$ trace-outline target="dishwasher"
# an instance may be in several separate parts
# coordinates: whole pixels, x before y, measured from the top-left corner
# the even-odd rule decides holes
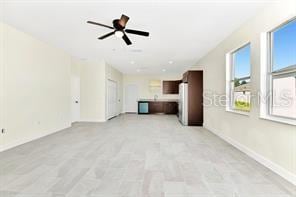
[[[138,114],[149,114],[149,102],[145,101],[139,101],[138,104]]]

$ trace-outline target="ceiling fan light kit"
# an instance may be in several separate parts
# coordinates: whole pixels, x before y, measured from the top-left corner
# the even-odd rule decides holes
[[[122,38],[124,34],[123,33],[122,31],[115,31],[115,36],[119,38]]]
[[[87,21],[87,23],[100,26],[111,29],[115,30],[113,31],[98,38],[98,39],[102,40],[112,35],[116,35],[115,36],[123,39],[127,45],[131,45],[132,43],[129,39],[126,34],[127,33],[148,37],[149,36],[149,32],[142,31],[129,29],[125,29],[127,23],[129,19],[129,17],[125,15],[122,15],[120,19],[117,19],[113,20],[113,27],[103,24],[91,21]]]

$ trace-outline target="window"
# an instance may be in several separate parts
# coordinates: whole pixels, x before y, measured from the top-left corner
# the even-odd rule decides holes
[[[251,107],[251,84],[250,75],[251,71],[250,54],[250,43],[244,45],[240,48],[227,54],[228,59],[227,64],[228,69],[227,90],[226,90],[229,97],[227,105],[227,110],[245,112],[249,112]]]
[[[270,95],[268,95],[268,114],[272,116],[276,116],[284,118],[296,119],[296,20],[293,20],[285,24],[270,32],[268,36],[269,47],[268,52],[269,50],[268,63],[269,61],[267,72],[268,81],[270,81],[268,89],[269,89]]]

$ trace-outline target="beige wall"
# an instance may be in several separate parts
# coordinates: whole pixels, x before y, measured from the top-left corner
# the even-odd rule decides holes
[[[249,116],[241,115],[225,111],[225,107],[221,106],[213,106],[205,107],[204,116],[205,114],[205,126],[219,135],[240,147],[254,156],[259,160],[283,175],[296,183],[296,127],[294,126],[260,119],[259,112],[258,99],[252,102],[252,109]],[[225,94],[225,80],[226,73],[225,58],[225,54],[234,49],[247,42],[251,42],[252,86],[253,93],[260,90],[260,33],[271,30],[286,20],[296,15],[296,0],[287,0],[267,9],[254,18],[249,21],[225,40],[197,63],[198,67],[204,69],[204,89],[218,94]]]
[[[71,85],[70,80],[72,75],[80,77],[80,115],[81,121],[87,121],[100,122],[106,120],[106,82],[108,78],[117,81],[119,98],[118,111],[122,112],[122,74],[118,71],[103,61],[92,62],[86,61],[81,61],[71,57],[62,51],[38,40],[7,25],[1,23],[0,28],[0,33],[1,49],[0,58],[1,62],[0,66],[0,124],[1,128],[6,128],[6,134],[0,134],[0,151],[49,134],[58,131],[71,125],[71,98],[70,91]]]
[[[171,74],[153,75],[135,74],[131,75],[125,74],[123,76],[123,101],[124,99],[124,94],[125,96],[124,90],[126,85],[130,84],[134,84],[138,85],[138,89],[139,91],[138,93],[139,99],[153,99],[154,95],[158,95],[158,99],[178,99],[178,95],[164,95],[162,92],[162,87],[157,91],[151,91],[149,85],[150,81],[153,80],[162,80],[160,81],[167,80],[179,80],[183,77],[181,73],[179,74]],[[125,102],[124,100],[123,104],[123,106]],[[161,84],[162,86],[162,81]],[[124,110],[124,105],[123,108]]]
[[[4,68],[4,73],[1,73],[1,81],[4,81],[4,95],[4,99],[1,93],[1,99],[1,113],[5,115],[3,121],[0,126],[6,128],[6,133],[2,135],[3,139],[0,145],[0,150],[8,148],[54,132],[70,126],[70,75],[71,57],[62,51],[36,39],[5,24],[0,23],[1,41],[1,72]]]
[[[81,121],[94,122],[98,122],[105,121],[105,105],[106,75],[106,69],[104,61],[92,62],[84,61],[80,68],[80,95],[81,113],[80,115]]]
[[[109,79],[117,82],[118,87],[117,91],[118,97],[118,103],[117,108],[118,114],[122,112],[122,85],[123,77],[121,72],[120,72],[104,61],[91,62],[72,59],[71,74],[72,76],[76,76],[80,78],[80,121],[93,122],[101,122],[106,121],[107,113],[107,80]]]
[[[84,66],[82,65],[86,62],[85,61],[79,60],[75,58],[72,58],[71,61],[71,76],[79,77],[80,79],[81,70],[81,66]]]
[[[80,115],[81,121],[91,121],[98,122],[106,120],[106,83],[107,79],[115,80],[118,84],[118,93],[120,102],[118,104],[118,112],[122,112],[122,74],[111,66],[102,61],[93,62],[77,60],[62,51],[36,39],[5,24],[0,23],[0,63],[0,127],[6,129],[6,134],[0,134],[0,151],[41,137],[71,126],[71,97],[70,93],[71,83],[71,76],[76,76],[80,77]]]

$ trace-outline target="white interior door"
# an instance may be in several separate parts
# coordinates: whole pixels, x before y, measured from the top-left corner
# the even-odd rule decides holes
[[[108,86],[107,93],[108,97],[107,102],[108,100],[107,111],[108,111],[107,116],[108,119],[112,118],[118,115],[117,108],[117,83],[115,81],[109,80],[108,81]]]
[[[129,84],[125,86],[125,112],[127,112],[136,113],[137,111],[138,105],[137,107],[138,95],[138,85],[134,84]]]
[[[4,65],[2,62],[0,65],[0,152],[3,147],[4,149],[4,131],[5,133],[4,127],[5,129],[4,122],[4,110],[5,112],[4,105],[5,107],[4,102]],[[2,54],[3,56],[3,50],[2,52],[0,48],[0,59],[3,59]]]
[[[4,45],[3,47],[4,39],[4,34],[1,34],[5,31],[0,31],[0,61],[1,59],[0,68],[0,152],[2,147],[3,149],[4,147],[4,134],[5,130],[1,130],[5,128],[4,121],[5,106],[4,101],[4,89],[5,91],[4,82],[4,73],[6,62],[5,63],[4,52]]]
[[[72,118],[72,122],[76,122],[80,120],[80,78],[76,76],[72,76],[71,79],[71,108]]]

